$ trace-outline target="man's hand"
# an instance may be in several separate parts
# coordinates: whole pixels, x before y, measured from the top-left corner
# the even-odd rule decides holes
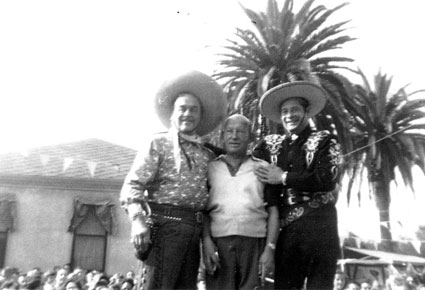
[[[271,184],[282,184],[282,177],[283,171],[279,167],[270,164],[266,166],[262,165],[256,167],[255,169],[255,173],[257,177],[261,182]]]
[[[259,273],[261,276],[261,283],[263,287],[264,285],[266,276],[271,277],[274,275],[274,250],[266,246],[260,258],[259,263]]]
[[[146,224],[145,217],[137,217],[136,219],[132,221],[131,230],[131,240],[134,244],[134,245],[138,250],[145,251],[147,250],[149,245],[151,242],[151,234],[150,227]]]
[[[216,269],[220,266],[219,263],[219,257],[217,253],[216,247],[214,243],[211,238],[212,237],[204,237],[203,240],[203,253],[204,263],[208,274],[212,275]]]

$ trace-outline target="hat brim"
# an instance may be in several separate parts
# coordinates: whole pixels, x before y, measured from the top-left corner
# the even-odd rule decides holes
[[[157,92],[155,100],[155,109],[158,116],[162,123],[168,128],[171,126],[170,118],[172,114],[175,100],[180,94],[185,93],[191,94],[199,99],[202,109],[202,114],[200,123],[196,129],[196,133],[201,136],[208,134],[216,128],[223,119],[226,113],[226,101],[222,87],[214,80],[209,76],[198,71],[190,71],[169,79],[162,84]]]
[[[321,87],[312,83],[304,81],[296,81],[279,85],[265,92],[260,100],[259,105],[261,113],[267,118],[277,123],[281,123],[281,106],[284,101],[291,98],[298,97],[305,99],[309,103],[307,115],[310,118],[317,114],[325,107],[327,100],[327,94]]]

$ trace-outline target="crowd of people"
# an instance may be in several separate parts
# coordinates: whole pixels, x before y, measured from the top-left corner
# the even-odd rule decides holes
[[[72,270],[68,264],[61,267],[57,266],[43,272],[39,267],[26,272],[16,268],[6,267],[0,270],[0,290],[101,290],[135,290],[139,289],[141,285],[140,280],[132,270],[126,273],[116,273],[110,276],[102,272],[95,270],[85,270],[78,267]],[[399,273],[389,275],[384,283],[382,283],[375,279],[366,279],[354,280],[349,278],[345,272],[337,270],[334,277],[333,290],[425,290],[425,277],[418,275],[403,274]],[[205,275],[198,275],[198,290],[205,290]]]
[[[335,275],[334,280],[334,286],[333,290],[425,290],[425,277],[422,277],[422,275],[412,275],[408,273],[393,273],[389,274],[385,282],[381,282],[376,279],[358,279],[360,280],[349,279],[346,273],[338,270]]]
[[[133,270],[126,273],[116,273],[110,276],[96,270],[86,270],[77,267],[71,271],[71,267],[67,264],[63,266],[57,266],[43,272],[40,268],[34,268],[27,272],[11,267],[5,267],[0,272],[0,290],[21,290],[25,289],[32,290],[131,290],[136,289],[136,284],[138,281]]]

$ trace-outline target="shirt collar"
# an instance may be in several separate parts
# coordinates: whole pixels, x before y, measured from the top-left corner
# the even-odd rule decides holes
[[[260,159],[255,157],[251,154],[247,154],[248,158],[245,159],[244,162],[247,160],[252,159],[250,160],[258,161],[262,159]],[[225,159],[225,154],[222,154],[220,155],[213,160],[217,160],[216,161],[220,160],[224,162],[226,162]]]
[[[309,138],[307,137],[311,134],[312,130],[310,126],[311,125],[307,125],[305,129],[298,134],[288,134],[288,139],[293,142],[294,141],[298,139],[302,139]]]

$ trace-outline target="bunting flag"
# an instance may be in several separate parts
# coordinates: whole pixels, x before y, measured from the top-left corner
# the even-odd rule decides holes
[[[354,239],[356,243],[357,248],[361,248],[361,238],[357,237],[354,238]]]
[[[94,177],[95,171],[97,164],[96,162],[88,161],[87,160],[87,164],[91,177]]]
[[[422,242],[418,240],[412,240],[411,243],[414,248],[417,252],[419,254],[421,254],[421,248]]]
[[[65,157],[64,159],[63,168],[63,172],[65,172],[73,162],[74,160],[73,158]]]
[[[45,166],[46,166],[50,159],[50,156],[48,155],[40,154],[40,160],[42,165]]]
[[[79,161],[86,162],[88,166],[90,171],[92,171],[91,167],[92,168],[95,168],[97,165],[102,164],[113,167],[114,169],[115,170],[119,172],[121,168],[120,164],[104,161],[93,161],[79,158],[65,157],[59,157],[59,158],[63,159],[63,171],[66,171],[69,167],[74,161]],[[40,159],[40,163],[44,166],[45,166],[49,163],[52,158],[57,158],[58,156],[54,155],[44,154],[38,154]],[[27,150],[22,150],[24,151],[20,151],[20,153],[23,157],[28,158],[28,156],[34,153],[31,153]]]

